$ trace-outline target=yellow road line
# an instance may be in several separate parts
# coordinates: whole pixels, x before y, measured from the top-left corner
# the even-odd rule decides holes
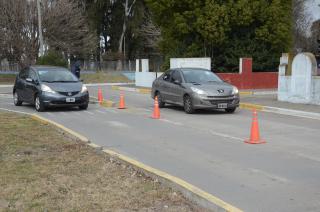
[[[251,110],[254,109],[259,111],[263,111],[264,107],[263,105],[260,105],[248,103],[240,103],[240,108],[243,109],[247,109]]]

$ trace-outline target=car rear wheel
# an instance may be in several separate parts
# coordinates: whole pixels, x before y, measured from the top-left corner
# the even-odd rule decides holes
[[[224,110],[228,113],[234,113],[236,109],[237,108],[228,108]]]
[[[35,109],[39,112],[43,112],[45,109],[44,103],[43,103],[38,95],[37,95],[35,99]]]
[[[158,93],[157,91],[156,97],[157,95],[159,108],[161,108],[165,107],[165,102],[163,102],[162,96],[159,91]]]
[[[190,114],[194,113],[195,110],[194,109],[191,97],[189,96],[185,96],[184,99],[184,109],[186,113]]]
[[[21,101],[17,92],[14,92],[13,97],[14,101],[14,105],[17,106],[21,106],[23,102]]]
[[[87,110],[88,106],[88,104],[83,105],[79,106],[79,109],[82,110]]]

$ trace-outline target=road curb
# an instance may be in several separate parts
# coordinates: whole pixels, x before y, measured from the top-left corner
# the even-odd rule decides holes
[[[101,150],[108,155],[117,159],[134,167],[139,171],[152,178],[160,180],[163,184],[176,189],[180,191],[186,198],[198,204],[203,207],[216,211],[237,212],[241,212],[243,211],[208,193],[193,185],[181,179],[168,174],[168,173],[162,171],[151,167],[146,165],[131,158],[116,152],[112,150],[106,149],[96,144],[92,143],[89,139],[82,135],[58,123],[42,117],[36,114],[26,113],[27,115],[31,116],[31,118],[44,124],[48,124],[52,125],[65,132],[73,137],[78,139],[93,148]]]
[[[124,91],[135,92],[143,94],[149,94],[151,93],[151,89],[147,88],[138,88],[128,87],[124,87],[120,85],[113,85],[112,88],[112,90],[119,90]],[[262,95],[266,95],[275,94],[278,92],[274,91],[241,91],[238,93],[242,96],[247,96]]]

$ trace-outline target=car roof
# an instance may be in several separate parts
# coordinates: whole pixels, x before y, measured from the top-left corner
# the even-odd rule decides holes
[[[192,70],[193,71],[211,71],[209,69],[199,68],[195,68],[190,67],[186,68],[176,68],[172,70],[190,71]]]

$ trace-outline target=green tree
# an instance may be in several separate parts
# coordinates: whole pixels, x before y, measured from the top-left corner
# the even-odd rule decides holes
[[[276,68],[281,53],[289,50],[291,43],[291,0],[181,0],[177,1],[171,0],[145,0],[153,13],[154,21],[160,26],[163,39],[160,44],[160,48],[164,54],[168,62],[168,57],[205,56],[212,57],[214,68],[223,71],[237,69],[240,57],[254,57],[254,70],[270,70]]]

